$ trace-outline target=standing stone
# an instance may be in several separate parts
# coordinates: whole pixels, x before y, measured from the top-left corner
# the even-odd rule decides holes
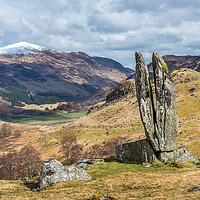
[[[146,136],[153,148],[155,152],[164,151],[171,151],[176,149],[176,144],[178,129],[178,118],[176,105],[175,98],[175,93],[173,85],[170,79],[169,72],[166,64],[162,58],[158,53],[153,53],[152,59],[152,63],[154,72],[155,85],[156,99],[156,111],[154,110],[152,90],[150,83],[149,75],[148,71],[147,66],[141,54],[137,52],[135,53],[136,63],[136,74],[135,78],[136,84],[136,93],[139,105],[140,113],[141,117],[145,130]]]
[[[141,119],[143,123],[147,139],[138,141],[132,143],[128,143],[116,146],[115,150],[116,150],[117,159],[123,162],[130,161],[136,163],[140,163],[145,162],[152,163],[156,161],[156,157],[160,160],[164,162],[170,160],[185,162],[186,160],[190,160],[197,161],[197,159],[193,156],[185,149],[176,149],[176,145],[178,129],[178,117],[175,99],[175,91],[172,83],[170,79],[169,72],[166,64],[161,56],[157,53],[153,53],[152,60],[153,69],[154,73],[155,87],[156,105],[156,112],[153,103],[153,96],[147,66],[142,56],[139,52],[135,52],[136,64],[136,73],[135,77],[136,91],[137,98],[138,100]]]
[[[136,66],[136,76],[135,74],[136,92],[137,98],[139,105],[140,114],[144,127],[146,136],[155,151],[160,151],[160,148],[158,139],[156,135],[155,124],[155,114],[153,102],[152,88],[151,87],[149,75],[148,71],[147,66],[142,56],[139,52],[135,52]]]
[[[178,129],[178,117],[175,98],[175,91],[172,83],[170,79],[168,68],[162,57],[157,53],[153,53],[152,62],[154,74],[155,85],[156,111],[153,103],[153,95],[148,71],[147,66],[142,56],[139,52],[135,52],[136,64],[136,73],[135,77],[136,91],[136,95],[138,100],[141,119],[143,123],[147,139],[125,144],[120,145],[116,146],[115,150],[116,150],[117,159],[123,162],[130,161],[134,163],[141,163],[145,162],[152,163],[156,161],[156,158],[164,162],[170,160],[185,162],[186,160],[190,160],[197,161],[197,159],[193,156],[185,149],[176,149],[176,145]]]
[[[161,151],[171,151],[176,149],[176,145],[178,129],[178,117],[175,98],[175,91],[172,82],[171,83],[169,72],[166,64],[163,59],[159,54],[154,52],[152,58],[152,62],[154,74],[155,83],[156,103],[156,129],[157,135],[159,142],[159,147]]]

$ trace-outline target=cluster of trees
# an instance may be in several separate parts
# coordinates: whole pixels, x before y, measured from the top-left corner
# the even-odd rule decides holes
[[[6,120],[10,118],[11,116],[12,118],[13,112],[12,114],[13,110],[10,105],[9,105],[5,103],[0,102],[0,119],[2,120]]]
[[[5,89],[7,90],[1,90],[0,92],[0,96],[1,96],[8,101],[11,102],[12,106],[22,106],[24,105],[20,102],[25,102],[27,104],[35,104],[39,105],[49,103],[53,103],[58,101],[60,99],[57,97],[53,96],[43,97],[39,97],[35,95],[31,94],[31,93],[24,90],[17,88],[9,87]]]
[[[65,103],[61,103],[57,106],[55,110],[62,110],[70,112],[76,112],[85,110],[86,104],[87,103],[81,102],[67,102]]]
[[[37,173],[39,171],[42,165],[42,160],[41,160],[39,152],[34,148],[31,146],[26,146],[22,148],[20,152],[18,152],[14,151],[3,155],[0,157],[0,179],[5,180],[10,180],[22,178],[27,177],[32,178],[36,172]]]
[[[81,157],[81,153],[82,147],[81,145],[77,143],[77,139],[76,136],[72,135],[68,135],[70,136],[66,136],[62,139],[61,143],[62,143],[61,151],[64,157],[64,164],[69,165],[76,163],[76,161],[78,161]]]
[[[103,145],[97,144],[92,145],[92,146],[85,151],[83,151],[83,146],[77,143],[77,139],[76,136],[72,135],[70,135],[64,137],[61,142],[62,144],[61,151],[63,155],[64,160],[64,164],[69,165],[76,163],[79,160],[85,158],[106,158],[114,156],[116,156],[115,151],[115,146],[122,144],[127,142],[127,139],[119,136],[119,137],[114,138],[107,141]]]

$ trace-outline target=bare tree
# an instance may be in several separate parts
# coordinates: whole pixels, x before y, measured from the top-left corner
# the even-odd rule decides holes
[[[86,158],[103,158],[107,157],[116,156],[115,148],[116,146],[127,142],[127,139],[123,137],[119,136],[118,137],[108,140],[104,145],[96,144],[93,145],[85,151],[83,157]]]
[[[34,147],[30,146],[24,146],[19,153],[20,163],[21,161],[20,174],[23,176],[27,176],[31,178],[39,169],[41,167],[42,161],[40,157],[40,153]]]
[[[9,118],[10,117],[13,115],[12,112],[12,110],[9,104],[7,103],[1,102],[2,100],[0,102],[0,116],[4,118],[7,117]]]
[[[18,155],[15,150],[14,152],[11,152],[0,157],[0,179],[2,179],[11,180],[16,178],[18,170],[19,170],[19,164]]]
[[[95,144],[93,145],[85,151],[84,155],[82,156],[85,158],[101,158],[103,155],[103,151],[102,146],[98,144]]]
[[[75,163],[80,157],[81,153],[81,144],[80,146],[77,142],[77,140],[76,136],[72,135],[68,135],[63,138],[61,142],[62,144],[61,150],[65,158],[65,163],[68,165]]]

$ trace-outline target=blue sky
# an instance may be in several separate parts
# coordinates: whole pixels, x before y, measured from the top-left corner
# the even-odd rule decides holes
[[[134,51],[140,51],[143,55],[147,62],[151,62],[151,56],[153,51],[157,51],[164,55],[174,54],[175,55],[200,55],[200,0],[102,0],[28,0],[0,0],[0,47],[17,42],[23,41],[41,45],[45,47],[67,52],[76,51],[82,51],[92,56],[98,56],[109,57],[118,61],[125,66],[134,68],[135,64],[134,59]]]

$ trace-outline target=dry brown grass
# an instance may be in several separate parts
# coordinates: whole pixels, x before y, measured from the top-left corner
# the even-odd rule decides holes
[[[40,137],[40,134],[39,127],[33,127],[28,125],[16,124],[10,123],[10,124],[12,128],[12,134],[10,137],[3,139],[0,140],[0,155],[1,155],[10,151],[16,150],[18,151],[26,145],[31,143],[36,140]],[[19,138],[14,136],[14,133],[20,133],[20,137]],[[4,122],[0,121],[0,125],[1,125],[6,122]]]
[[[29,188],[22,184],[19,184],[19,181],[0,181],[0,185],[1,191],[0,190],[1,199],[55,199],[78,200],[86,199],[93,194],[97,194],[114,197],[121,200],[134,199],[147,199],[151,200],[156,199],[167,199],[171,200],[176,199],[200,199],[200,192],[196,191],[188,192],[189,189],[200,184],[200,170],[188,168],[178,169],[168,168],[164,166],[164,169],[160,168],[152,168],[154,167],[145,168],[145,166],[133,165],[127,164],[128,168],[124,163],[122,167],[120,163],[106,163],[99,166],[91,166],[95,169],[89,171],[95,179],[91,182],[72,181],[64,182],[60,182],[53,185],[53,186],[39,192],[31,192]],[[119,170],[119,173],[112,173],[104,175],[100,175],[100,178],[95,178],[95,173],[103,173],[112,168],[115,170]]]
[[[95,143],[102,144],[104,141],[114,137],[120,136],[127,137],[130,141],[134,141],[145,137],[143,126],[141,122],[137,101],[136,97],[129,96],[130,95],[120,101],[116,102],[94,112],[86,116],[81,118],[73,123],[65,125],[62,131],[58,131],[47,136],[51,138],[56,138],[63,137],[63,135],[70,133],[77,135],[80,143],[87,147]],[[177,106],[179,119],[181,122],[179,126],[177,146],[180,147],[185,147],[194,155],[200,158],[200,88],[200,74],[192,70],[186,69],[188,70],[182,69],[172,73],[176,95]],[[191,96],[192,93],[189,90],[197,85],[198,83],[198,86],[194,92],[198,97]],[[101,107],[102,103],[97,105],[97,107]],[[181,134],[179,133],[186,130],[186,132]],[[196,78],[199,80],[193,80],[194,77]],[[187,82],[187,78],[189,81]]]

